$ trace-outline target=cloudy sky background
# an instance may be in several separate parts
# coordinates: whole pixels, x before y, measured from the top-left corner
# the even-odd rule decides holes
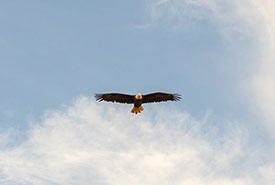
[[[2,27],[0,31],[0,85],[0,182],[5,185],[22,184],[140,184],[263,184],[272,185],[275,181],[275,56],[275,3],[271,0],[222,0],[150,0],[127,2],[119,0],[115,2],[93,1],[29,1],[18,1],[0,2],[0,20]],[[94,102],[93,94],[100,92],[148,93],[153,91],[177,92],[183,95],[182,102],[156,105],[146,105],[143,113],[139,115],[130,115],[131,105],[99,103]]]

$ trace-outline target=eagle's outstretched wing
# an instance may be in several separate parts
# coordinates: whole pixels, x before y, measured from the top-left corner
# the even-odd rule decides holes
[[[105,101],[112,102],[127,103],[129,104],[134,103],[135,96],[134,95],[130,95],[117,93],[107,93],[105,94],[95,94],[95,97],[97,101]]]
[[[142,95],[143,99],[142,103],[151,103],[155,102],[170,101],[179,101],[181,99],[181,95],[179,94],[172,94],[157,92],[155,93],[148,94],[146,95]]]

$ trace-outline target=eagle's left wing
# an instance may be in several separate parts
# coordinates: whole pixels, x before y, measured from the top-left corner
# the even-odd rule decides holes
[[[95,94],[95,97],[97,101],[103,101],[112,102],[127,103],[129,104],[134,103],[134,99],[135,97],[136,96],[132,95],[117,93],[108,93],[104,94]]]
[[[170,101],[179,101],[181,99],[181,95],[179,94],[173,94],[157,92],[155,93],[148,94],[146,95],[142,95],[142,99],[143,99],[142,103],[151,103],[155,102]]]

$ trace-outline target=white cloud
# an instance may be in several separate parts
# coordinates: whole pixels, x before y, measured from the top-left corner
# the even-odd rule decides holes
[[[155,184],[162,185],[170,184],[219,185],[231,185],[262,184],[269,185],[273,184],[272,177],[274,170],[274,160],[270,159],[265,163],[260,162],[261,156],[257,154],[257,149],[249,147],[246,141],[249,137],[248,131],[241,129],[238,122],[229,122],[224,132],[207,118],[201,120],[197,120],[191,117],[188,113],[172,109],[163,105],[157,105],[145,110],[141,115],[130,114],[131,107],[126,105],[114,105],[97,103],[83,96],[73,105],[62,111],[48,113],[40,124],[34,124],[30,130],[28,139],[21,144],[13,147],[0,150],[0,183],[5,185],[16,184],[33,184],[37,185],[56,184],[100,184],[125,185],[123,184],[151,185]]]
[[[253,107],[258,107],[254,110],[260,113],[265,120],[263,122],[270,128],[275,129],[275,51],[275,0],[222,0],[147,0],[147,5],[152,22],[160,23],[163,21],[168,20],[177,26],[184,27],[195,20],[206,19],[213,22],[225,36],[232,33],[236,32],[253,39],[256,44],[257,42],[256,51],[259,52],[251,51],[251,55],[258,61],[257,72],[249,77],[243,77],[246,79],[250,79],[249,84],[243,84],[244,88],[249,88],[250,92],[248,94]],[[248,69],[255,70],[249,67],[254,63],[245,61]],[[236,39],[236,33],[232,38]]]
[[[245,5],[245,1],[240,2],[236,1],[224,0],[225,1],[217,0],[147,0],[147,9],[149,13],[152,22],[162,23],[164,21],[170,21],[178,27],[186,27],[191,24],[198,20],[205,20],[214,21],[219,27],[223,31],[232,30],[240,32],[243,32],[246,27],[243,24],[242,19],[239,17],[246,15],[246,9],[240,10],[241,9],[236,9],[235,5],[238,4],[238,7],[242,7],[242,5]],[[246,8],[250,9],[249,8],[250,3],[246,4]]]
[[[271,127],[275,129],[275,113],[274,115],[275,109],[275,52],[274,54],[275,48],[275,15],[274,11],[275,7],[275,2],[271,0],[266,0],[261,2],[259,1],[253,1],[256,9],[257,9],[261,17],[262,24],[256,24],[255,26],[259,33],[260,46],[259,48],[261,51],[261,59],[258,72],[255,75],[252,82],[253,89],[255,93],[257,102],[260,106],[261,110]]]

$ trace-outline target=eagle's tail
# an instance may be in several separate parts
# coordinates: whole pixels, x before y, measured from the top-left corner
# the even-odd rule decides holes
[[[138,107],[135,107],[135,105],[131,111],[133,113],[137,114],[144,110],[143,106],[142,105]]]

